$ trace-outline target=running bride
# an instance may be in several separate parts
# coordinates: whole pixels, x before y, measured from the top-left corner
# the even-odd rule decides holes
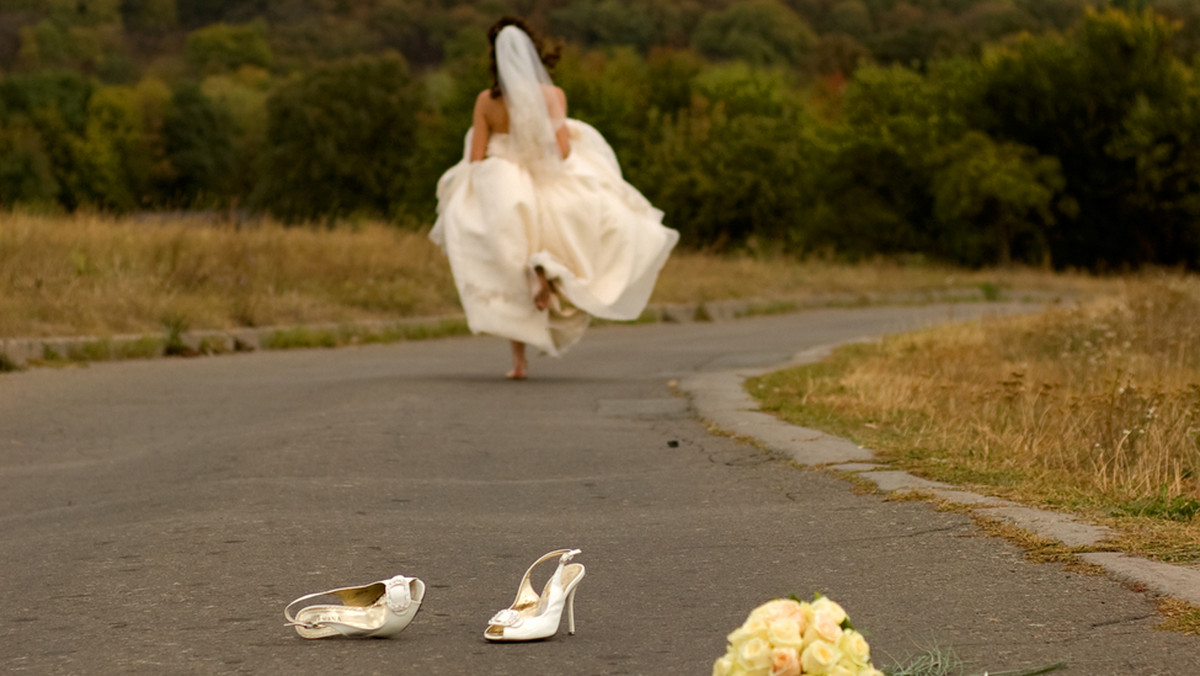
[[[442,175],[437,187],[438,219],[429,236],[445,250],[471,331],[509,338],[512,349],[512,380],[527,377],[526,344],[552,356],[559,356],[580,339],[592,316],[613,320],[636,320],[646,305],[659,272],[678,239],[677,231],[662,226],[662,214],[623,178],[614,153],[602,136],[590,125],[566,117],[567,102],[563,91],[552,83],[546,69],[557,61],[557,53],[543,52],[540,38],[519,19],[503,18],[489,30],[493,84],[476,99],[472,126],[466,137],[464,159]]]

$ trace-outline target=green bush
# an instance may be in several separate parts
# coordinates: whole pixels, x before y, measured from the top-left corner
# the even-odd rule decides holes
[[[294,221],[341,217],[356,213],[387,215],[394,201],[403,194],[411,154],[416,146],[417,114],[421,107],[423,90],[399,54],[390,53],[379,56],[363,56],[326,64],[312,72],[295,77],[273,92],[268,101],[268,136],[254,202],[285,221]]]

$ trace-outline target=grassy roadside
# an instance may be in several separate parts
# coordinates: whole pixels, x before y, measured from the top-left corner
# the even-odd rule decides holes
[[[284,227],[266,220],[237,226],[205,224],[186,218],[144,220],[88,215],[59,217],[0,212],[0,337],[13,338],[171,332],[180,330],[226,330],[235,328],[397,320],[459,313],[457,297],[446,259],[423,233],[370,222],[335,227]],[[995,298],[1035,291],[1059,294],[1098,293],[1112,284],[1080,275],[1055,275],[1028,269],[968,271],[926,264],[880,261],[851,265],[768,256],[722,256],[683,250],[672,256],[660,277],[652,303],[696,303],[732,299],[759,299],[765,311],[781,311],[807,303],[865,304],[884,294],[940,294],[971,291],[976,297]]]
[[[1114,529],[1117,549],[1167,562],[1200,565],[1200,351],[1200,278],[1164,276],[1122,282],[1113,294],[1034,316],[996,318],[893,337],[869,344],[846,346],[822,363],[781,371],[749,382],[748,387],[767,409],[794,423],[829,431],[876,450],[883,461],[923,476],[1029,504],[1074,513]]]

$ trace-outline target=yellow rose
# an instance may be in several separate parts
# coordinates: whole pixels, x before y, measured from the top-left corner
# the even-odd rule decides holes
[[[832,643],[837,643],[843,635],[843,631],[840,625],[841,620],[837,619],[836,613],[829,612],[823,609],[819,610],[815,610],[809,629],[813,633],[822,640]]]
[[[769,668],[771,663],[772,651],[770,644],[762,638],[754,637],[742,644],[737,652],[737,664],[748,672],[762,671],[764,674]]]
[[[847,657],[860,667],[866,666],[870,659],[870,647],[864,636],[855,630],[845,630],[837,645],[840,651]]]
[[[805,648],[801,656],[801,663],[805,674],[826,674],[840,660],[841,654],[833,644],[822,640],[816,640]]]
[[[848,618],[844,609],[840,605],[825,597],[822,597],[813,602],[812,609],[814,615],[822,614],[828,616],[835,624],[839,625]]]
[[[772,653],[770,676],[800,676],[801,672],[801,666],[798,651],[794,648],[777,648]]]
[[[883,672],[876,669],[872,667],[868,666],[865,670],[860,671],[859,676],[886,676]]]
[[[781,617],[773,620],[768,627],[767,636],[769,641],[776,647],[790,647],[798,649],[803,647],[803,639],[801,631],[801,626],[797,620],[791,617]]]
[[[753,638],[759,638],[765,641],[767,637],[767,625],[763,620],[752,618],[736,630],[727,636],[728,642],[736,649],[749,640]]]
[[[715,661],[712,672],[713,676],[732,676],[734,665],[734,661],[732,657],[727,655]]]
[[[859,676],[859,672],[857,668],[844,660],[835,665],[827,672],[827,676]]]
[[[803,616],[803,608],[800,603],[791,599],[776,599],[760,606],[751,613],[751,617],[758,617],[769,623],[771,620],[783,617],[790,617]]]

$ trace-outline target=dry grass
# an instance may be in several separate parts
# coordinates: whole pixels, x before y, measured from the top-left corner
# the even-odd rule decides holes
[[[1155,628],[1162,630],[1177,632],[1196,636],[1200,636],[1200,609],[1185,602],[1177,599],[1167,598],[1158,598],[1157,603],[1159,612],[1164,616],[1164,621]]]
[[[1035,316],[988,320],[947,327],[844,349],[824,364],[778,373],[752,385],[768,407],[801,424],[841,433],[877,450],[884,458],[927,477],[972,487],[989,493],[1079,513],[1114,526],[1127,549],[1166,560],[1200,562],[1200,418],[1200,281],[1194,277],[1162,276],[1122,283],[1117,294]]]
[[[174,221],[154,223],[89,216],[55,218],[8,214],[0,219],[0,336],[100,335],[160,330],[164,324],[183,323],[193,329],[343,321],[401,316],[422,316],[458,311],[456,294],[444,259],[423,234],[373,224],[331,231],[320,228],[286,228],[266,221],[241,228]]]
[[[239,228],[187,218],[140,220],[91,215],[59,217],[0,212],[0,337],[33,337],[158,332],[165,326],[208,329],[431,316],[460,311],[446,260],[424,234],[375,223],[336,227],[284,227],[269,221],[254,222]],[[967,291],[991,297],[1037,290],[1063,294],[1092,293],[1106,284],[1081,275],[1054,275],[1032,270],[967,272],[945,267],[879,261],[853,266],[814,260],[801,263],[782,257],[722,256],[680,250],[670,257],[652,302],[683,303],[746,298],[792,302],[861,303],[899,292],[923,296]]]
[[[672,255],[662,273],[654,297],[659,302],[694,302],[719,299],[814,300],[842,303],[867,303],[878,297],[909,293],[915,300],[949,293],[968,291],[992,299],[1005,295],[1017,297],[1029,292],[1043,292],[1066,295],[1100,293],[1111,287],[1111,282],[1079,274],[1053,274],[1029,268],[993,269],[972,271],[932,264],[904,264],[893,260],[881,259],[858,265],[841,264],[815,258],[800,262],[790,258],[746,255],[720,256],[702,252],[678,251]]]

